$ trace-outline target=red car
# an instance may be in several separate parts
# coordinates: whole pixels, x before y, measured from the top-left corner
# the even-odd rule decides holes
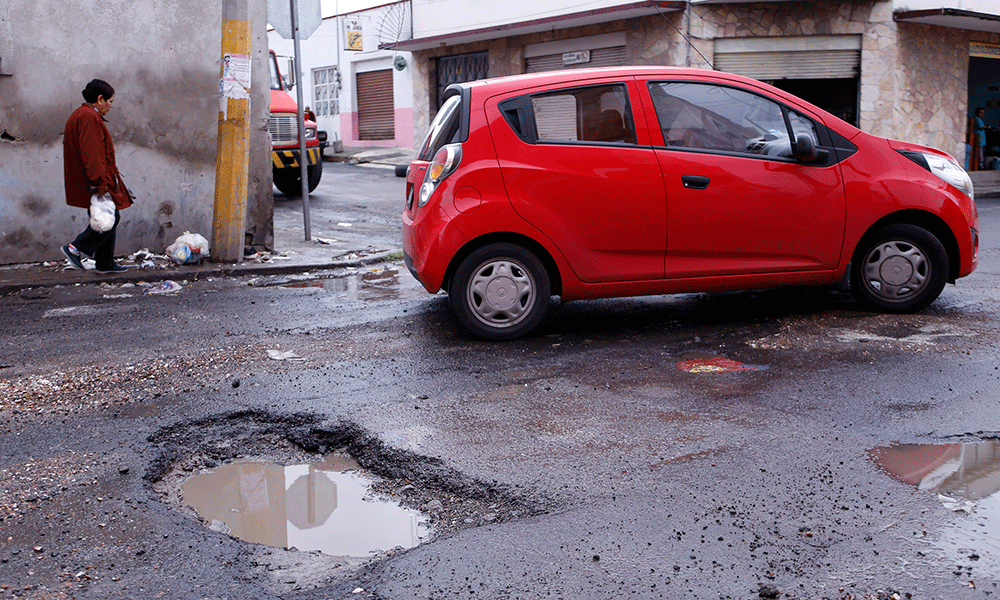
[[[624,67],[523,75],[452,85],[408,172],[402,238],[407,267],[430,293],[445,288],[458,319],[475,334],[486,339],[509,339],[525,334],[540,322],[553,294],[566,300],[807,285],[844,285],[864,306],[892,312],[919,311],[937,298],[946,283],[971,274],[978,262],[978,215],[969,176],[950,155],[934,148],[871,136],[803,100],[755,80],[720,72],[664,67]]]

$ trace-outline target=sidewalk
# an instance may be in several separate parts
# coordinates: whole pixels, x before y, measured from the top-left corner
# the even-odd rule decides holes
[[[100,274],[90,271],[83,272],[70,268],[67,260],[7,265],[0,265],[0,296],[22,289],[107,283],[113,284],[193,280],[214,277],[232,277],[278,275],[356,267],[385,261],[402,259],[399,247],[374,250],[368,247],[361,248],[340,240],[319,238],[315,236],[308,242],[304,240],[301,211],[293,216],[294,226],[282,226],[286,216],[276,209],[274,228],[274,252],[248,258],[237,264],[205,262],[200,265],[176,265],[161,255],[163,249],[149,249],[155,256],[149,261],[138,255],[135,261],[119,257],[119,262],[130,267],[128,271],[120,274]],[[352,148],[326,159],[390,169],[400,164],[408,164],[414,152],[408,149],[388,148]],[[139,268],[143,262],[147,263],[147,268]]]

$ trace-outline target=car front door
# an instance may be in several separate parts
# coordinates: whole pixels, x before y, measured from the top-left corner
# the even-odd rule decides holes
[[[665,263],[666,277],[698,277],[834,270],[840,258],[845,226],[845,195],[839,166],[833,158],[806,164],[793,157],[793,141],[798,133],[808,133],[817,144],[818,127],[813,120],[763,95],[729,85],[688,81],[648,82],[649,97],[663,140],[655,149],[667,194],[667,249]]]

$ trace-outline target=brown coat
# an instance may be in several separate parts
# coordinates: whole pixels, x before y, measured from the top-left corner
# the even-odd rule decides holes
[[[110,193],[118,209],[124,209],[132,204],[132,196],[122,180],[116,165],[114,148],[110,133],[104,123],[104,119],[92,105],[84,103],[72,113],[66,124],[63,141],[64,151],[64,175],[66,199],[68,205],[82,208],[89,208],[92,194]]]

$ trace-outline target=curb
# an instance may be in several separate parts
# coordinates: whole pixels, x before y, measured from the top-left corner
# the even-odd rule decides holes
[[[160,282],[168,280],[197,280],[210,277],[236,277],[298,274],[311,271],[323,271],[344,268],[353,268],[387,261],[392,255],[402,252],[398,249],[379,252],[371,255],[348,260],[336,260],[329,262],[301,264],[282,264],[260,263],[232,264],[209,263],[198,266],[181,266],[171,269],[144,270],[134,269],[119,275],[108,275],[86,274],[74,277],[75,271],[62,271],[69,277],[54,277],[31,281],[2,281],[3,270],[0,268],[0,294],[4,295],[26,289],[109,283],[117,284],[145,282]],[[24,268],[26,273],[31,273],[32,266],[13,265],[12,268]]]

